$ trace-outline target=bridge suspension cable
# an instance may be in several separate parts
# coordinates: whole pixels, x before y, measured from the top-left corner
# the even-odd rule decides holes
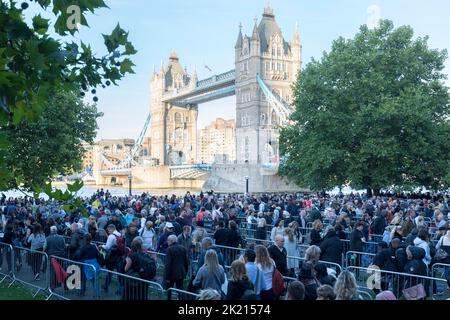
[[[108,169],[110,171],[116,171],[130,168],[136,165],[136,161],[134,159],[137,154],[141,148],[143,141],[148,130],[150,125],[151,115],[149,114],[144,125],[144,126],[130,151],[130,152],[126,153],[125,157],[119,164],[115,165],[110,161],[104,153],[101,154],[101,159],[103,163]]]

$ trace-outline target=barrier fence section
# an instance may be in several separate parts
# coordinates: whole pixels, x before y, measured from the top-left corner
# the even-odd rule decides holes
[[[14,250],[15,258],[18,262],[20,267],[14,270],[14,276],[16,281],[23,283],[37,290],[32,297],[35,297],[40,292],[46,293],[49,285],[48,269],[49,265],[49,260],[46,252],[31,250],[27,248],[15,247]]]
[[[224,264],[227,266],[231,266],[231,263],[236,260],[239,259],[240,256],[244,254],[245,250],[246,249],[230,247],[218,245],[215,245],[216,248],[219,249],[223,256],[224,260]]]
[[[99,293],[99,299],[102,300],[164,300],[166,299],[166,293],[163,287],[159,283],[145,280],[129,275],[105,269],[100,269],[98,275],[98,280],[101,285],[101,289]]]
[[[197,300],[199,296],[199,294],[194,293],[178,289],[174,288],[169,288],[167,291],[167,298],[169,301],[176,300],[181,300],[185,301],[190,300]]]
[[[98,269],[92,264],[85,263],[74,261],[64,258],[55,256],[51,256],[49,266],[49,288],[50,294],[49,298],[53,296],[63,299],[72,300],[86,300],[99,299],[100,295],[99,291],[100,291],[98,275]]]
[[[371,253],[352,251],[348,251],[345,256],[345,262],[344,266],[347,267],[351,266],[362,267],[367,267],[371,265],[375,256],[375,254]]]
[[[446,283],[449,288],[450,288],[450,280],[449,276],[450,270],[450,264],[436,263],[432,265],[431,273],[431,277],[436,278],[444,279],[447,283]],[[445,288],[447,287],[442,283],[440,281],[437,285],[441,285]]]
[[[443,279],[397,272],[380,270],[377,268],[367,268],[352,266],[347,267],[347,269],[354,274],[360,288],[373,290],[374,294],[382,291],[389,290],[393,292],[397,299],[405,299],[404,290],[410,288],[422,285],[426,294],[426,298],[435,300],[439,299],[446,290],[446,280]]]
[[[16,265],[15,257],[14,253],[13,248],[10,244],[0,243],[0,283],[3,283],[7,279],[11,281],[8,286],[9,287],[15,282],[15,278],[14,269],[19,265]],[[7,262],[5,267],[4,262]]]

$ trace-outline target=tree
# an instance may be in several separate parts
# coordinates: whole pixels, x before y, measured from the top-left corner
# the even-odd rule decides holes
[[[385,20],[376,29],[370,30],[364,24],[354,39],[346,40],[341,37],[333,42],[330,53],[325,53],[320,61],[313,60],[305,67],[295,86],[295,110],[291,116],[292,124],[281,132],[281,151],[287,158],[280,170],[281,174],[292,179],[298,184],[316,189],[329,188],[348,184],[356,189],[366,188],[369,194],[378,193],[381,188],[396,186],[406,189],[419,186],[435,189],[449,188],[450,182],[450,126],[449,122],[450,108],[449,89],[443,84],[446,77],[442,72],[448,52],[428,48],[428,37],[413,39],[413,29],[407,25],[394,29],[393,22]]]
[[[24,120],[16,126],[11,127],[7,129],[7,137],[11,144],[7,152],[6,161],[7,167],[15,178],[9,188],[21,187],[28,190],[35,190],[37,186],[42,186],[57,175],[67,175],[81,170],[82,158],[84,152],[82,141],[91,143],[96,136],[97,118],[101,115],[93,105],[86,105],[75,93],[65,91],[52,93],[39,118],[33,122]]]
[[[115,83],[128,73],[133,73],[133,64],[129,57],[137,52],[128,40],[128,34],[118,25],[110,35],[103,35],[107,53],[100,57],[94,55],[89,44],[76,40],[73,36],[78,30],[78,24],[88,26],[85,14],[107,6],[103,0],[83,0],[71,2],[58,0],[36,0],[34,6],[47,13],[51,7],[55,18],[54,31],[58,34],[58,38],[51,36],[50,20],[44,19],[40,13],[31,18],[31,23],[27,23],[25,17],[28,6],[27,1],[20,4],[12,0],[0,0],[0,70],[0,189],[5,189],[11,180],[16,178],[9,169],[6,160],[11,143],[8,138],[8,132],[24,120],[32,123],[39,119],[51,91],[55,89],[69,92],[82,89],[81,95],[90,90],[94,93],[97,86],[105,87]],[[99,100],[94,96],[94,101]]]

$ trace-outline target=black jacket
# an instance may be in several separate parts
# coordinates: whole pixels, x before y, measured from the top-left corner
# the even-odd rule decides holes
[[[424,249],[419,247],[412,247],[410,248],[412,255],[412,260],[409,260],[406,264],[403,271],[405,273],[422,276],[427,276],[427,267],[423,260],[426,254]],[[409,288],[421,282],[423,283],[423,280],[419,278],[413,278],[407,277],[405,283],[405,288]]]
[[[236,229],[229,229],[228,234],[227,246],[237,248],[241,243],[242,238],[241,237],[239,233]]]
[[[281,251],[276,245],[271,245],[268,249],[270,256],[274,261],[276,265],[277,268],[282,275],[287,275],[287,252],[285,248],[283,247]]]
[[[343,244],[337,236],[335,231],[331,231],[325,236],[324,240],[320,246],[321,252],[321,260],[324,261],[340,264],[342,263]]]
[[[313,245],[320,246],[321,242],[322,242],[322,238],[319,231],[312,229],[310,233],[310,236],[311,240],[310,245]]]
[[[165,263],[165,271],[164,278],[165,280],[176,281],[185,279],[189,266],[189,262],[186,249],[182,245],[174,244],[167,248]]]
[[[239,281],[232,281],[228,282],[228,286],[227,293],[225,300],[237,300],[241,299],[242,296],[246,290],[254,290],[254,287],[252,282],[248,280],[247,281],[241,280]]]
[[[364,252],[363,251],[363,243],[361,239],[362,238],[364,237],[363,233],[357,229],[356,228],[351,232],[350,237],[350,251]]]
[[[228,230],[224,228],[222,229],[218,229],[214,234],[215,244],[217,245],[226,246],[228,241]]]
[[[386,218],[380,215],[374,220],[371,226],[371,233],[377,235],[382,235],[387,225]]]

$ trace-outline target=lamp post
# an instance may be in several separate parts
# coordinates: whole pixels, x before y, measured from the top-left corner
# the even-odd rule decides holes
[[[247,195],[249,192],[249,179],[250,177],[249,176],[245,176],[246,184],[246,191]]]
[[[129,184],[129,196],[132,196],[132,176],[131,172],[128,176]]]

